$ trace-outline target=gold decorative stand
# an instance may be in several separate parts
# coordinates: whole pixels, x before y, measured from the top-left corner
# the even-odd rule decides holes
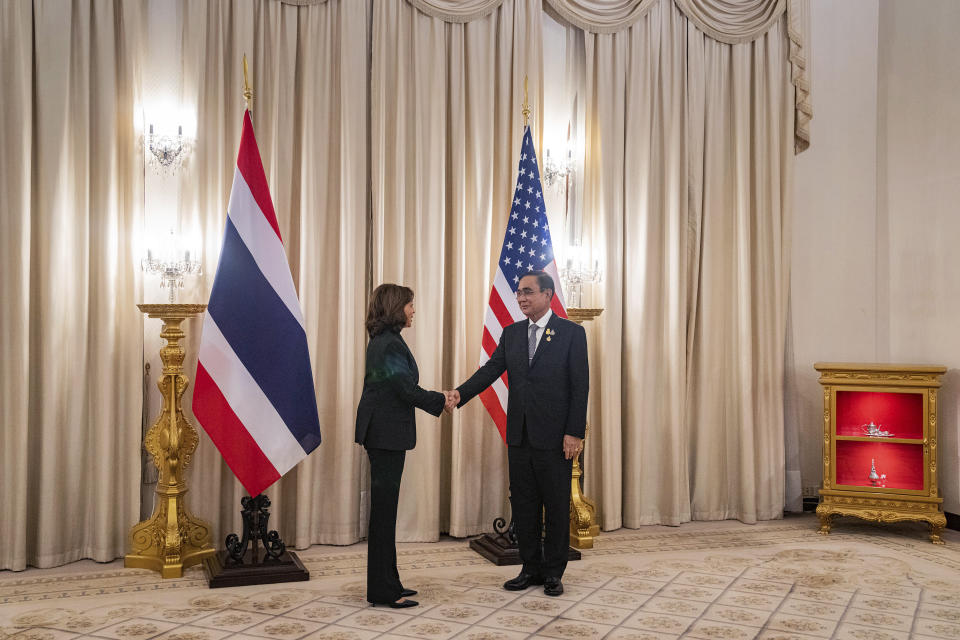
[[[185,334],[181,327],[183,320],[204,312],[206,304],[139,304],[138,308],[150,317],[162,319],[163,325],[160,336],[168,343],[160,349],[163,370],[158,386],[163,398],[162,411],[147,433],[144,445],[159,470],[156,505],[152,517],[134,526],[130,532],[131,552],[125,556],[124,567],[158,570],[163,578],[181,577],[184,569],[214,555],[209,524],[190,515],[186,508],[184,497],[187,492],[184,471],[198,445],[198,433],[182,413],[181,398],[190,381],[183,373],[184,350],[180,343]]]
[[[599,535],[599,526],[596,522],[596,508],[594,502],[582,494],[581,479],[583,474],[579,462],[585,443],[587,432],[581,445],[581,451],[573,460],[571,484],[570,521],[570,530],[571,546],[581,549],[588,549],[593,548],[594,538]],[[570,320],[579,324],[592,320],[601,314],[604,309],[592,308],[568,308],[567,313]]]

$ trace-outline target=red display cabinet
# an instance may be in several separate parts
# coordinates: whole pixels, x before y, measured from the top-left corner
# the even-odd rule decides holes
[[[946,522],[937,483],[937,435],[936,400],[945,366],[878,364],[816,363],[824,395],[823,486],[817,512],[820,519],[820,533],[828,535],[835,515],[848,515],[881,522],[920,520],[931,524],[931,542],[942,544],[941,534]]]

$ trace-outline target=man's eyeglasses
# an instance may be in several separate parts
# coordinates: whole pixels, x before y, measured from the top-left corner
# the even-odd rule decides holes
[[[543,289],[535,290],[528,288],[524,288],[516,290],[516,296],[519,300],[519,298],[526,298],[530,297],[536,293],[539,293],[543,291]]]

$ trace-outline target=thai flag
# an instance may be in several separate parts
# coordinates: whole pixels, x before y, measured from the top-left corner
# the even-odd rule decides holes
[[[252,497],[258,495],[317,447],[321,440],[313,378],[301,309],[290,271],[248,110],[244,115],[241,139],[220,257],[204,321],[192,406],[195,416],[220,451],[227,464]]]
[[[557,265],[555,260],[536,156],[529,127],[525,127],[521,149],[517,180],[510,213],[485,317],[479,366],[483,365],[495,351],[504,327],[525,318],[518,305],[515,295],[520,278],[529,270],[543,270],[554,278],[555,292],[550,309],[560,317],[567,318]],[[509,383],[505,372],[502,377],[481,393],[479,397],[502,435],[506,441],[506,415]]]

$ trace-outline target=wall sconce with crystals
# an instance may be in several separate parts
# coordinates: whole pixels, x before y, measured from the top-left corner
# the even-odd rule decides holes
[[[169,288],[168,300],[171,305],[175,302],[176,290],[184,286],[184,275],[202,275],[202,264],[195,251],[192,260],[190,250],[181,250],[177,245],[175,233],[171,231],[169,244],[163,258],[155,254],[152,249],[147,249],[147,257],[141,260],[141,267],[144,272],[151,275],[158,275],[161,279],[161,288]]]
[[[544,182],[547,188],[562,184],[566,187],[566,180],[574,175],[575,169],[575,163],[573,159],[573,152],[571,148],[567,150],[566,158],[560,163],[557,163],[555,159],[551,157],[550,149],[547,149],[543,169],[541,173]]]
[[[582,285],[597,283],[602,282],[602,273],[599,260],[590,261],[583,258],[583,251],[581,246],[569,246],[565,252],[569,254],[560,272],[561,281],[567,298],[566,302],[568,307],[578,308],[582,306]]]
[[[148,162],[157,173],[173,175],[182,167],[191,147],[190,139],[183,135],[183,127],[179,124],[176,135],[155,133],[153,124],[150,124],[146,140],[146,144],[148,152]]]

